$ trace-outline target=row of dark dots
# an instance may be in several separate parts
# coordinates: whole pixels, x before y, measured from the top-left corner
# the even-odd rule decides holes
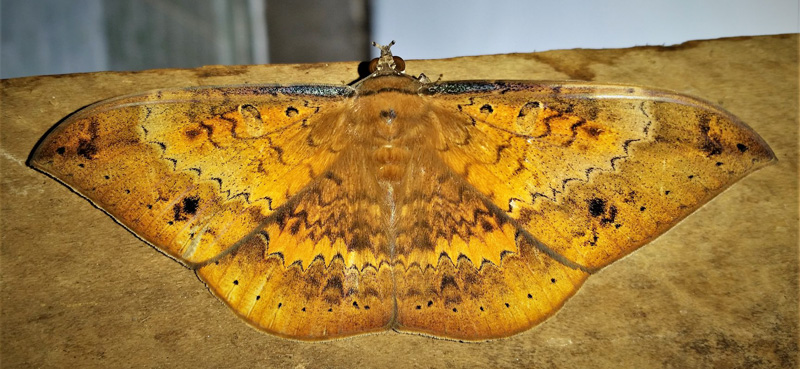
[[[359,308],[357,301],[353,301],[353,308]],[[429,307],[433,305],[433,301],[429,300],[426,305]],[[528,299],[532,299],[533,295],[528,292],[527,297]],[[370,305],[365,305],[364,307],[365,311],[370,309]],[[415,309],[419,310],[423,307],[421,305],[417,305]],[[556,283],[556,279],[551,277],[551,283]],[[510,308],[510,304],[508,302],[504,303],[507,308]],[[282,302],[279,302],[277,307],[280,309],[282,306]],[[480,305],[479,309],[482,311],[485,311],[484,307]],[[238,280],[234,280],[233,283],[234,285],[238,285]],[[256,295],[256,301],[260,300],[260,295]],[[331,312],[334,310],[330,307],[327,312]],[[457,313],[457,308],[453,308],[452,311]],[[301,310],[305,312],[307,307],[303,307]]]
[[[665,197],[666,196],[670,195],[671,191],[670,190],[666,190],[664,193]],[[646,206],[642,206],[638,209],[642,212],[646,210]],[[689,174],[688,179],[692,179],[696,176],[694,175],[690,175]],[[723,163],[717,163],[717,165],[721,165]],[[616,228],[619,228],[619,225],[617,225]]]
[[[357,309],[360,308],[360,307],[357,301],[353,301],[353,302],[352,306]],[[277,306],[278,310],[279,309],[283,306],[282,302],[279,302]],[[365,306],[363,307],[365,310],[369,310],[371,306],[367,305],[363,305]],[[239,281],[234,279],[233,284],[235,285],[239,285]],[[256,301],[260,300],[261,296],[257,295],[255,299],[256,299]],[[306,307],[304,307],[300,310],[304,312],[306,311]],[[330,308],[329,307],[328,312],[332,312],[334,308]],[[218,265],[218,261],[214,263]]]
[[[691,180],[691,179],[695,178],[695,175],[693,173],[692,175],[688,175],[687,178]],[[668,196],[671,192],[670,190],[666,190],[664,193],[665,196]],[[720,166],[724,164],[722,162],[718,162],[717,161],[716,166]],[[640,211],[644,211],[645,209],[645,207],[643,205],[640,209]]]
[[[126,194],[130,194],[132,192],[128,189],[126,189],[124,190]],[[110,176],[106,175],[104,175],[104,179],[109,180],[110,178]],[[80,167],[83,168],[85,167],[84,164],[81,163],[77,165]],[[96,187],[92,187],[91,190],[92,191],[96,191]]]
[[[427,307],[431,307],[434,301],[430,300],[426,303]],[[417,310],[421,310],[422,309],[422,305],[418,305],[414,308]],[[504,304],[506,308],[510,308],[510,304],[506,301]],[[527,296],[528,299],[532,299],[533,295],[530,293],[528,293]],[[551,283],[556,283],[557,280],[555,278],[551,278]],[[459,311],[455,307],[451,309],[454,313]],[[479,308],[480,311],[485,311],[485,307],[481,306]]]
[[[353,307],[359,309],[359,305],[357,301],[353,301]],[[429,307],[433,305],[433,301],[429,300],[426,305]],[[528,299],[532,299],[533,295],[528,292],[527,297]],[[510,304],[506,301],[504,304],[506,308],[510,308]],[[365,305],[364,307],[365,311],[370,309],[370,305]],[[282,302],[279,302],[277,306],[279,310],[282,306]],[[419,310],[423,307],[421,305],[417,305],[415,309]],[[551,277],[551,283],[556,283],[556,279]],[[482,311],[485,311],[484,307],[480,305],[479,309]],[[233,283],[234,285],[238,285],[238,280],[234,280]],[[256,295],[256,301],[260,300],[260,295]],[[305,312],[307,307],[302,307],[301,311]],[[454,312],[458,312],[457,308],[453,308],[452,311]],[[331,312],[334,310],[330,307],[327,312]]]
[[[129,189],[125,189],[124,191],[126,194],[130,194],[131,191]],[[104,179],[106,180],[109,180],[110,178],[110,176],[108,175],[104,175]]]
[[[358,309],[360,308],[356,300],[355,302],[354,300],[353,304],[352,304],[354,308]],[[279,302],[277,306],[278,310],[279,309],[283,306],[282,302]],[[370,307],[370,306],[365,304],[364,309],[369,311]],[[302,306],[301,311],[305,312],[307,307],[303,307]],[[333,308],[330,308],[326,311],[330,312],[333,312]],[[257,297],[256,295],[256,300],[260,300],[260,295],[258,295]]]

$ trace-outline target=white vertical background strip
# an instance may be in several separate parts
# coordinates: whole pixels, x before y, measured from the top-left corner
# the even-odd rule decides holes
[[[257,64],[265,64],[269,63],[268,50],[268,39],[266,23],[266,0],[248,0],[248,4],[251,28],[250,32],[251,36],[252,63]]]

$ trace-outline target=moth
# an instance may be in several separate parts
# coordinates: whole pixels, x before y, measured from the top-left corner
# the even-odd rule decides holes
[[[211,291],[251,326],[272,334],[298,340],[322,340],[388,330],[462,340],[482,340],[508,336],[528,329],[554,314],[591,274],[648,243],[742,177],[775,161],[775,155],[761,137],[733,115],[710,103],[681,94],[639,87],[569,82],[502,81],[436,81],[404,74],[404,60],[391,54],[391,42],[372,63],[370,75],[351,85],[250,85],[162,90],[107,100],[78,111],[55,127],[34,150],[30,165],[69,186],[155,248],[196,272]]]

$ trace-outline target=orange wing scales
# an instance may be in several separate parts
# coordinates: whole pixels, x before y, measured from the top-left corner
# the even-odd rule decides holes
[[[774,160],[774,155],[761,138],[736,118],[712,105],[681,95],[629,87],[579,85],[501,85],[494,92],[481,94],[453,94],[439,100],[447,112],[458,111],[448,122],[469,121],[464,130],[449,129],[457,134],[452,141],[463,142],[468,137],[467,145],[457,145],[442,154],[448,164],[489,196],[496,205],[504,209],[538,240],[567,258],[591,270],[600,268],[629,253],[662,233],[740,178]]]
[[[555,313],[592,273],[649,242],[740,178],[774,160],[772,151],[754,131],[716,106],[678,94],[629,87],[582,84],[474,81],[432,83],[402,74],[385,46],[375,73],[352,86],[242,86],[159,91],[102,102],[70,116],[43,139],[31,157],[31,165],[73,188],[156,248],[192,268],[213,293],[253,327],[291,339],[322,340],[390,329],[461,340],[478,340],[507,336],[529,328]]]
[[[368,268],[361,270],[348,267],[340,255],[327,264],[318,259],[303,269],[298,263],[287,264],[279,254],[268,255],[265,238],[253,237],[229,254],[197,270],[198,275],[209,287],[213,293],[228,304],[241,317],[253,326],[274,334],[297,339],[322,339],[385,330],[388,326],[393,313],[391,270],[387,268]]]

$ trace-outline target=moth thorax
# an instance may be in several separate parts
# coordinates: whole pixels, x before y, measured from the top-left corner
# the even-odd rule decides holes
[[[378,177],[380,180],[393,181],[399,181],[404,175],[409,155],[408,150],[402,147],[394,146],[390,144],[386,144],[374,151],[373,156],[378,165]]]

